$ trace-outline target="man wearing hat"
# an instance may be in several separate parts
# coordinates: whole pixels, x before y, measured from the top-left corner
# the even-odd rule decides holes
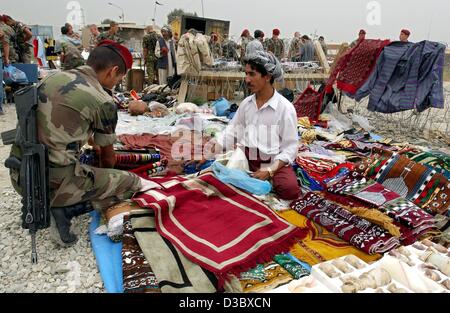
[[[254,35],[254,39],[247,44],[246,49],[246,56],[251,54],[255,54],[258,51],[264,51],[263,43],[264,39],[264,33],[260,30],[255,30]]]
[[[8,65],[12,63],[17,63],[19,60],[15,47],[16,47],[16,34],[12,27],[11,27],[5,23],[5,19],[3,15],[0,15],[0,31],[2,31],[4,35],[3,36],[3,40],[6,44],[2,47],[6,47],[7,50],[2,51],[3,55],[3,63],[4,65]]]
[[[48,147],[51,215],[51,225],[55,241],[64,246],[72,245],[77,241],[77,237],[70,230],[72,218],[88,212],[94,209],[101,211],[131,196],[142,188],[141,178],[125,171],[114,170],[115,160],[113,145],[116,141],[117,108],[112,97],[112,90],[122,79],[132,65],[132,56],[127,48],[113,41],[103,41],[92,51],[85,65],[69,71],[60,72],[44,79],[38,89],[37,128],[40,143]],[[88,143],[94,147],[100,160],[99,167],[88,166],[80,163],[79,158],[82,146]],[[11,181],[19,195],[21,191],[18,185],[19,175],[17,171],[11,170]],[[10,153],[20,159],[21,155],[20,148],[14,145]]]
[[[148,83],[153,84],[156,80],[155,70],[156,68],[156,61],[157,59],[155,55],[155,50],[157,42],[159,37],[152,25],[148,25],[146,29],[146,34],[143,38],[142,42],[143,50],[143,55],[146,67],[148,78]]]
[[[116,22],[112,21],[110,24],[110,28],[107,32],[103,32],[98,36],[97,41],[100,42],[104,40],[109,40],[114,41],[120,44],[122,44],[125,42],[118,34],[119,30],[119,26]]]
[[[20,63],[31,63],[33,58],[31,49],[32,45],[29,42],[32,37],[32,33],[30,28],[22,23],[13,19],[10,16],[4,15],[4,19],[5,23],[9,26],[15,31],[16,35],[16,46],[18,58]]]
[[[219,41],[218,33],[212,32],[210,37],[209,46],[211,52],[214,59],[219,59],[222,57],[223,53],[222,47]]]
[[[366,32],[364,29],[362,29],[359,31],[358,38],[355,40],[350,44],[350,48],[352,48],[357,45],[357,43],[363,40],[365,40]]]
[[[399,38],[401,42],[409,42],[408,40],[410,36],[410,31],[406,29],[402,29],[400,34]]]
[[[254,39],[250,34],[250,32],[248,29],[244,29],[241,34],[240,39],[241,39],[240,44],[240,56],[242,63],[246,53],[246,48],[249,43]]]
[[[279,29],[274,29],[272,38],[267,39],[265,43],[266,45],[266,51],[271,52],[280,60],[284,58],[284,54],[285,50],[283,40],[279,39],[280,31]]]
[[[172,38],[172,31],[170,27],[166,25],[161,30],[162,37],[159,38],[156,44],[155,53],[157,60],[157,64],[159,80],[159,85],[166,85],[168,77],[175,75],[176,69],[176,53],[175,44]]]
[[[223,149],[231,149],[237,139],[237,147],[244,151],[249,162],[249,168],[253,172],[252,176],[257,179],[272,181],[273,190],[282,200],[296,200],[300,195],[300,190],[296,176],[291,166],[297,156],[298,144],[297,116],[293,104],[277,92],[273,85],[274,81],[282,78],[283,74],[281,63],[272,53],[263,51],[256,51],[256,53],[247,55],[245,59],[246,84],[253,95],[245,99],[241,104],[230,124],[218,139],[214,147],[213,154],[221,153]]]

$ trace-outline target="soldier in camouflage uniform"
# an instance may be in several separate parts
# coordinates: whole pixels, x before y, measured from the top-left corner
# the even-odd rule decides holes
[[[295,32],[294,37],[291,42],[290,45],[288,56],[289,60],[291,61],[295,61],[299,54],[300,50],[301,47],[303,43],[302,44],[301,36],[300,32]]]
[[[101,33],[98,37],[96,41],[100,42],[104,40],[111,40],[116,42],[120,44],[122,44],[125,42],[118,34],[119,29],[119,25],[117,23],[113,22],[111,22],[110,25],[110,29],[106,32]]]
[[[211,37],[209,43],[209,47],[211,52],[214,59],[220,59],[222,56],[222,47],[218,40],[218,35],[215,33],[211,33]]]
[[[9,16],[4,16],[4,20],[6,24],[12,28],[16,34],[16,52],[18,56],[18,62],[23,63],[29,64],[33,58],[31,49],[32,45],[29,42],[32,37],[32,33],[30,28],[20,22],[16,21]]]
[[[280,32],[278,29],[274,29],[272,38],[267,39],[265,43],[265,47],[266,51],[271,52],[280,60],[284,58],[284,50],[285,52],[283,40],[279,39]]]
[[[50,201],[52,221],[51,225],[56,227],[63,245],[75,244],[77,237],[70,232],[71,218],[86,213],[92,209],[103,210],[131,196],[142,188],[141,179],[134,174],[114,169],[115,161],[113,146],[116,140],[115,130],[117,121],[117,108],[112,97],[112,89],[123,77],[132,64],[132,57],[128,49],[114,42],[105,42],[91,52],[86,65],[70,71],[60,72],[46,78],[38,88],[37,128],[39,141],[48,147],[49,156]],[[79,159],[81,147],[89,141],[100,154],[100,168],[80,164]],[[11,169],[11,180],[16,189],[20,193],[18,186],[19,173]],[[17,146],[13,146],[11,154],[21,159],[21,153]]]
[[[16,45],[16,34],[14,30],[9,26],[5,23],[2,16],[0,16],[0,30],[2,30],[4,34],[4,41],[8,42],[9,48],[9,55],[3,55],[3,63],[6,65],[13,63],[17,63],[18,61],[18,56],[15,49]]]
[[[67,36],[67,26],[62,26],[61,31],[62,35],[58,45],[55,52],[60,54],[60,59],[63,70],[69,70],[74,69],[85,64],[85,61],[81,54],[82,47],[80,42],[71,38]],[[75,44],[79,43],[78,46]]]
[[[241,35],[240,54],[241,61],[244,65],[244,61],[243,61],[246,54],[246,49],[248,44],[254,39],[250,34],[249,30],[245,29],[242,33]]]
[[[148,26],[146,30],[146,34],[143,38],[142,47],[143,45],[143,55],[146,67],[148,78],[148,83],[151,84],[155,82],[156,78],[156,64],[157,58],[155,54],[155,50],[157,42],[159,37],[155,31],[154,32],[153,26]]]
[[[94,24],[90,24],[92,25],[89,25],[90,34],[89,41],[89,52],[91,52],[97,46],[98,42],[98,37],[100,33],[99,34],[98,27]]]

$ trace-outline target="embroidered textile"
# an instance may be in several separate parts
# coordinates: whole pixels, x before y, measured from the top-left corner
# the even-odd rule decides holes
[[[343,240],[317,223],[300,214],[294,210],[290,210],[277,213],[283,218],[292,224],[298,227],[307,229],[308,233],[307,237],[301,240],[298,240],[296,244],[291,247],[290,253],[298,259],[310,265],[313,265],[344,256],[352,254],[369,263],[373,262],[381,258],[381,254],[370,255]]]
[[[128,216],[124,216],[123,233],[122,257],[123,277],[124,293],[160,293],[157,279],[145,257],[134,235],[131,223]]]
[[[381,253],[387,252],[399,245],[398,239],[392,236],[379,226],[373,224],[366,220],[362,219],[346,210],[338,205],[331,202],[316,194],[308,193],[303,198],[292,203],[291,207],[295,210],[320,224],[340,237],[355,246],[370,254]]]
[[[302,238],[306,235],[304,231],[286,222],[273,212],[269,207],[250,195],[230,185],[223,184],[209,172],[196,178],[174,183],[163,190],[151,190],[132,199],[142,207],[147,207],[153,209],[156,215],[156,226],[160,234],[180,250],[187,258],[224,279],[228,272],[236,275],[257,264],[271,259],[275,254],[287,251],[296,238]],[[166,187],[171,184],[166,181]]]
[[[295,108],[297,113],[297,117],[301,118],[306,117],[313,121],[318,121],[321,110],[324,93],[320,93],[316,91],[310,86],[308,86],[294,103]]]
[[[371,74],[377,63],[377,60],[384,47],[390,43],[389,40],[363,40],[358,42],[358,43],[354,48],[350,49],[339,58],[337,65],[334,70],[330,75],[327,85],[332,86],[336,80],[337,82],[337,87],[341,90],[351,95],[355,94],[358,89],[364,84]]]

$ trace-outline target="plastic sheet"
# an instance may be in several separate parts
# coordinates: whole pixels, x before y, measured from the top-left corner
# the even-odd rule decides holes
[[[115,243],[109,239],[109,237],[105,235],[99,235],[95,234],[95,230],[99,227],[100,220],[100,216],[98,212],[92,212],[91,215],[92,219],[89,228],[90,239],[96,260],[97,265],[106,290],[109,293],[123,293],[123,284],[122,261],[121,250],[122,252],[122,243]]]
[[[240,170],[234,169],[230,169],[218,162],[214,162],[212,166],[214,173],[221,182],[232,185],[236,187],[247,191],[252,194],[259,195],[264,195],[270,193],[272,187],[270,182],[257,179],[251,177],[246,173]]]

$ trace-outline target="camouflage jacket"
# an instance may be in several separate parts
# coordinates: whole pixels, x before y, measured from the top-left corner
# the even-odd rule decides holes
[[[110,35],[110,33],[108,32],[103,32],[97,37],[97,41],[100,42],[104,40],[111,40],[116,42],[120,44],[122,44],[125,42],[118,34]]]
[[[19,22],[17,22],[14,26],[13,28],[16,33],[17,42],[18,48],[19,48],[21,52],[26,51],[32,46],[31,44],[26,41],[25,40],[25,29],[28,28],[27,26]]]
[[[294,38],[291,42],[289,50],[289,56],[288,54],[289,59],[291,59],[299,55],[301,46],[303,45],[301,38]]]
[[[147,34],[143,37],[142,44],[143,49],[147,49],[148,53],[144,58],[148,61],[156,60],[155,50],[158,39],[159,38],[156,32],[154,32],[154,31]]]
[[[16,38],[16,34],[13,28],[4,23],[0,22],[0,30],[2,30],[4,34],[4,41],[8,42],[10,47],[9,52],[9,59],[11,63],[16,63],[18,60],[18,55],[15,48],[16,48],[17,44]],[[3,44],[0,40],[0,48],[3,55]],[[3,58],[5,57],[4,55]]]
[[[284,44],[282,40],[280,39],[279,39],[270,38],[265,41],[265,48],[266,50],[272,52],[280,61],[283,57],[284,59]]]
[[[70,70],[85,64],[85,61],[81,54],[79,47],[73,44],[73,42],[68,38],[63,36],[58,44],[56,48],[56,53],[63,53],[62,64],[62,68],[65,70]]]
[[[82,66],[76,69],[57,73],[46,78],[38,88],[38,99],[37,120],[39,141],[47,146],[49,150],[49,160],[51,167],[62,167],[79,164],[79,155],[81,147],[85,144],[92,135],[96,144],[103,147],[113,144],[116,139],[115,130],[117,122],[117,108],[112,97],[102,87],[98,81],[94,70],[88,66]],[[75,169],[80,168],[76,165]]]

